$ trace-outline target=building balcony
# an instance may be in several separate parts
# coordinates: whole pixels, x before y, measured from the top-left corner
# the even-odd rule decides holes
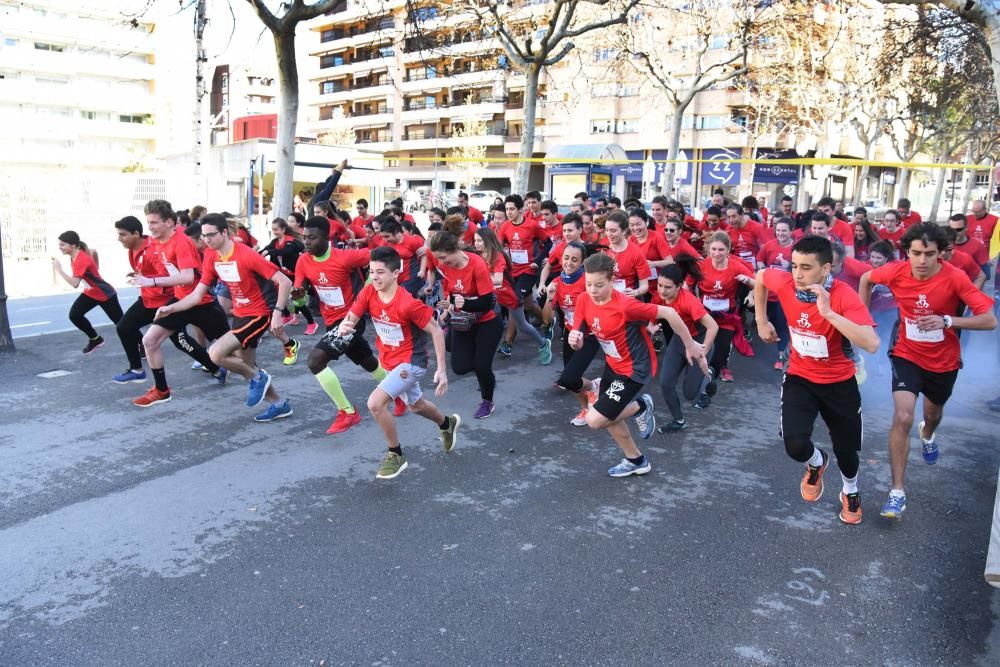
[[[319,45],[308,54],[312,56],[317,56],[353,47],[365,46],[390,37],[395,33],[394,21],[390,16],[388,24],[384,26],[376,25],[358,29],[336,28],[320,30],[320,38]]]
[[[504,131],[491,127],[486,134],[473,137],[456,137],[453,132],[422,131],[418,130],[404,132],[400,142],[400,150],[446,149],[467,146],[502,146],[504,141]]]
[[[0,67],[25,72],[32,72],[71,77],[83,74],[118,79],[151,80],[156,78],[155,67],[149,63],[129,62],[114,58],[67,52],[56,52],[37,50],[31,45],[23,45],[15,48],[6,47],[0,50]]]
[[[480,38],[462,42],[447,42],[432,40],[424,40],[423,44],[417,43],[408,49],[404,49],[403,60],[404,64],[410,64],[423,61],[429,58],[450,58],[480,53],[499,53],[499,47],[491,42]]]
[[[343,9],[317,18],[310,22],[310,28],[314,29],[343,26],[369,19],[370,17],[390,13],[394,9],[400,8],[406,5],[407,0],[348,0]]]
[[[395,90],[394,86],[390,84],[384,84],[375,86],[359,88],[349,87],[341,91],[332,93],[321,94],[310,102],[310,106],[323,106],[340,103],[375,98],[382,98],[390,96],[394,94]]]
[[[365,114],[359,113],[327,119],[320,119],[310,124],[316,132],[348,129],[353,130],[387,126],[393,122],[394,112],[390,109]]]
[[[493,85],[500,75],[501,69],[487,69],[478,71],[453,73],[428,78],[423,76],[415,78],[404,79],[400,85],[401,93],[429,93],[448,88],[459,87],[472,87],[478,85]]]
[[[393,66],[394,55],[382,56],[377,54],[374,58],[363,60],[358,60],[347,63],[325,67],[320,66],[314,75],[309,80],[316,81],[336,78],[350,73],[356,78],[365,77],[374,70],[385,69]]]

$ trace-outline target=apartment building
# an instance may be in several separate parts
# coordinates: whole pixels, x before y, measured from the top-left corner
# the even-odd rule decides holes
[[[221,145],[254,138],[276,138],[279,91],[276,66],[271,52],[267,60],[261,58],[249,63],[243,62],[218,64],[212,69],[209,108],[212,145]]]

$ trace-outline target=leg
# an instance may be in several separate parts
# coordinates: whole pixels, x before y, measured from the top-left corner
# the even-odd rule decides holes
[[[116,325],[121,320],[123,313],[116,293],[107,300],[99,304],[102,309],[111,321]]]
[[[431,421],[437,425],[441,424],[445,418],[435,404],[422,397],[410,406],[413,412]]]
[[[674,337],[668,345],[664,353],[659,381],[665,404],[674,420],[683,420],[683,413],[676,389],[677,383],[687,363],[684,353],[683,346],[678,338]]]
[[[474,325],[472,332],[474,336],[472,359],[473,367],[480,385],[480,389],[483,400],[493,402],[496,380],[492,367],[496,349],[502,334],[502,327],[499,318],[495,318],[487,322]]]
[[[913,424],[917,395],[905,390],[893,392],[894,411],[892,424],[889,435],[889,454],[892,479],[890,489],[904,491],[905,473],[910,446],[910,435]]]
[[[525,315],[524,306],[511,309],[511,319],[515,322],[518,329],[534,341],[537,346],[542,346],[546,339],[540,334],[536,328],[528,323]]]
[[[925,395],[923,403],[923,431],[919,434],[922,439],[929,440],[933,439],[935,433],[943,418],[943,406],[933,402]]]
[[[713,370],[714,374],[713,382],[717,380],[722,369],[727,367],[733,338],[736,333],[732,330],[720,328],[717,335],[714,345],[713,354],[709,364]]]
[[[123,315],[117,324],[116,329],[129,363],[129,369],[141,373],[143,368],[139,353],[142,335],[141,328],[151,323],[155,314],[155,309],[145,307],[141,299],[138,299]]]
[[[393,414],[389,408],[393,405],[394,399],[381,386],[372,391],[367,403],[367,407],[383,432],[388,448],[397,448],[400,443]]]
[[[642,457],[642,453],[638,448],[630,432],[627,424],[617,420],[606,427],[609,433],[618,445],[626,458],[632,459]]]
[[[90,340],[98,339],[98,334],[86,317],[86,314],[101,303],[94,299],[83,294],[79,294],[71,306],[68,317],[72,324],[82,331]]]
[[[242,354],[242,344],[233,332],[229,332],[214,342],[208,350],[211,359],[213,363],[239,375],[248,380],[254,378],[258,372],[257,368],[248,364]]]

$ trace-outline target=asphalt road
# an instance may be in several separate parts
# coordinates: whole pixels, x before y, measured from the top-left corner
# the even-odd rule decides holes
[[[142,411],[128,402],[145,387],[110,383],[124,361],[116,340],[86,358],[79,354],[79,333],[19,339],[17,354],[0,359],[0,665],[257,665],[582,664],[865,665],[1000,665],[1000,593],[984,583],[983,575],[998,465],[996,418],[982,403],[997,392],[994,341],[976,336],[939,437],[943,456],[933,469],[912,456],[905,520],[889,523],[877,515],[887,489],[888,379],[874,373],[864,388],[866,425],[861,481],[865,520],[854,528],[838,523],[835,468],[821,502],[808,506],[797,494],[801,468],[787,458],[777,437],[778,374],[768,368],[771,351],[732,363],[735,378],[707,412],[689,411],[690,429],[675,437],[656,436],[644,446],[655,468],[646,478],[609,479],[604,470],[620,457],[607,435],[568,425],[575,402],[549,387],[557,366],[541,370],[524,344],[510,361],[499,360],[498,410],[488,421],[470,419],[478,399],[474,377],[456,378],[440,405],[465,417],[455,452],[441,453],[434,426],[410,414],[402,419],[401,433],[411,466],[394,482],[372,479],[384,445],[371,417],[346,435],[325,436],[332,408],[303,363],[283,368],[275,341],[266,340],[260,353],[279,390],[291,397],[296,415],[277,424],[252,424],[242,382],[219,388],[171,347],[166,357],[174,401]],[[336,365],[348,395],[363,405],[373,382],[348,363]],[[59,369],[70,373],[46,379],[35,374]]]
[[[67,318],[72,304],[78,296],[78,291],[73,293],[36,297],[13,298],[8,300],[7,305],[12,334],[15,339],[62,332],[77,331]],[[126,287],[117,289],[119,301],[124,311],[138,298],[139,288]],[[87,315],[91,322],[98,329],[111,325],[110,321],[100,308],[95,308]]]

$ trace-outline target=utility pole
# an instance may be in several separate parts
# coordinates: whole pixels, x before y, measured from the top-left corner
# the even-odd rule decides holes
[[[7,295],[5,289],[3,262],[2,233],[0,233],[0,353],[12,353],[16,351],[10,326],[7,309]]]
[[[199,201],[204,202],[206,187],[204,171],[204,163],[207,157],[205,138],[204,108],[203,99],[206,93],[205,73],[204,69],[207,58],[203,39],[205,28],[207,24],[207,0],[198,0],[195,13],[194,28],[196,47],[196,78],[194,122],[194,168],[193,173],[196,191],[199,197]]]

